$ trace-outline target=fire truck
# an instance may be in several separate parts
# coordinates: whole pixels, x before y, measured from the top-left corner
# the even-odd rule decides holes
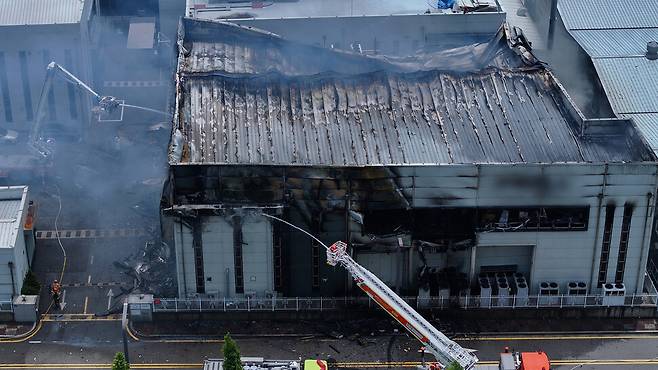
[[[347,253],[347,243],[338,241],[327,248],[327,263],[332,266],[340,265],[346,269],[352,276],[358,287],[363,291],[412,335],[421,342],[426,351],[435,357],[436,363],[423,364],[422,367],[426,369],[442,369],[456,362],[465,370],[473,370],[478,362],[478,358],[473,353],[448,338],[431,324],[376,276],[358,263]],[[506,351],[500,354],[500,361],[498,366],[478,366],[478,369],[487,370],[550,370],[550,362],[547,355],[543,352],[525,352],[521,353]]]

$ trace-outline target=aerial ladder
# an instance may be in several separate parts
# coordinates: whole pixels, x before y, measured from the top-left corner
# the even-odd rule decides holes
[[[48,103],[48,97],[53,87],[54,78],[58,76],[68,83],[80,90],[92,96],[95,100],[96,105],[92,108],[92,112],[99,115],[112,112],[122,107],[136,109],[150,112],[162,115],[169,116],[167,112],[162,111],[150,108],[127,104],[124,101],[112,96],[105,96],[101,95],[95,91],[88,85],[62,66],[53,61],[48,66],[37,107],[36,119],[30,133],[29,144],[31,148],[44,158],[48,158],[52,154],[50,149],[39,135],[45,116],[46,107]]]
[[[456,361],[465,370],[473,370],[479,361],[472,351],[468,350],[451,340],[431,324],[375,275],[355,261],[347,251],[347,244],[339,240],[328,247],[316,237],[304,230],[278,217],[263,213],[265,217],[277,220],[305,233],[326,248],[327,258],[327,263],[332,266],[340,265],[350,273],[359,288],[363,291],[419,341],[420,341],[427,352],[434,356],[442,369]],[[513,353],[506,350],[500,355],[501,359],[497,369],[502,370],[550,370],[550,363],[545,353],[539,352]]]
[[[339,240],[327,249],[327,263],[332,266],[341,265],[352,275],[358,287],[362,290],[410,333],[423,344],[427,352],[433,355],[439,363],[446,366],[454,362],[458,363],[466,370],[472,370],[478,361],[475,355],[448,338],[431,324],[376,276],[355,261],[347,252],[347,244]]]

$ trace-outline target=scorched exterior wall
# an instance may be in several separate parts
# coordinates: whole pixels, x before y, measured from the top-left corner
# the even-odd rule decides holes
[[[647,257],[653,213],[653,198],[656,185],[656,166],[651,163],[553,164],[415,166],[380,168],[293,168],[265,166],[247,166],[240,169],[220,166],[174,166],[174,197],[180,199],[189,191],[223,195],[223,207],[260,206],[281,206],[288,210],[289,220],[311,231],[315,230],[325,243],[348,238],[346,224],[335,217],[345,212],[345,194],[350,193],[350,209],[360,212],[376,209],[434,208],[438,209],[573,206],[589,207],[587,231],[516,231],[475,233],[476,247],[449,251],[433,256],[430,263],[437,267],[454,266],[475,281],[478,252],[482,248],[518,246],[531,247],[533,252],[529,275],[532,292],[536,293],[539,282],[558,281],[562,292],[569,281],[582,281],[593,287],[592,292],[598,292],[597,284],[606,206],[616,205],[606,281],[614,281],[619,249],[623,210],[626,203],[633,206],[624,279],[628,292],[641,292]],[[348,284],[346,275],[322,266],[320,270],[320,287],[312,287],[312,243],[307,237],[291,233],[286,240],[287,258],[284,265],[285,286],[282,290],[288,295],[321,295],[342,294]],[[206,234],[224,221],[218,216],[204,220],[203,264],[205,275],[217,280],[217,291],[225,291],[224,271],[233,263],[233,243],[229,231]],[[354,251],[358,259],[389,283],[404,281],[403,290],[414,289],[415,277],[422,264],[415,251],[405,261],[404,252],[381,253],[381,259]],[[261,251],[259,258],[244,258],[245,270],[253,268],[272,278],[271,239],[259,238],[248,245]],[[179,226],[175,225],[180,281],[186,281],[188,293],[194,292],[194,259],[191,247],[183,248],[185,254],[182,259]],[[322,225],[309,225],[303,212],[323,220]],[[212,167],[218,171],[216,179],[199,182]],[[183,227],[184,245],[190,246],[191,232]],[[216,257],[217,247],[223,243],[232,243]],[[222,177],[234,171],[241,173],[241,178]],[[250,188],[248,184],[257,178],[258,186]],[[271,286],[258,286],[260,292],[268,290]],[[324,185],[317,185],[318,178],[324,178]],[[322,250],[320,258],[324,266],[325,255]],[[223,263],[208,263],[221,258]],[[389,180],[391,188],[382,187]],[[245,278],[245,291],[249,282]]]

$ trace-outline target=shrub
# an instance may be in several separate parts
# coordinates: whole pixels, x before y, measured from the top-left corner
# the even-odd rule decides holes
[[[239,349],[236,343],[231,338],[228,332],[224,337],[223,354],[224,358],[223,369],[226,370],[243,370]]]
[[[129,370],[129,365],[126,360],[124,354],[121,352],[117,352],[114,358],[112,365],[112,370]]]
[[[39,295],[41,289],[41,285],[32,271],[29,269],[25,277],[21,291],[21,295]]]

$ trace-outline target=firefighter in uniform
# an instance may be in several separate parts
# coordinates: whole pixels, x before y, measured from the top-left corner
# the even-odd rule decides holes
[[[57,281],[59,280],[54,280],[52,284],[51,285],[51,292],[54,303],[57,306],[59,306],[60,302],[61,284]]]

